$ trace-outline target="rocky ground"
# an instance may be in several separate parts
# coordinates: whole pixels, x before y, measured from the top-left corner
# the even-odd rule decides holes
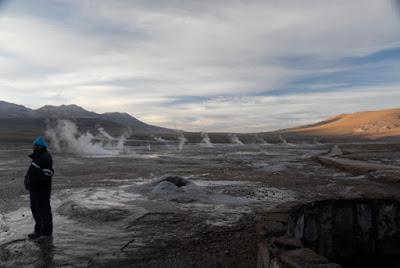
[[[370,176],[370,171],[364,173],[345,171],[315,161],[315,156],[327,153],[334,145],[313,144],[247,145],[217,145],[209,148],[195,144],[185,145],[181,151],[174,145],[154,147],[149,151],[146,146],[137,146],[118,155],[84,155],[54,153],[56,175],[53,182],[53,206],[55,226],[54,239],[52,245],[42,245],[26,240],[25,235],[32,229],[32,221],[28,207],[28,197],[22,182],[29,160],[26,156],[30,151],[30,145],[2,144],[0,150],[1,185],[0,190],[0,267],[33,267],[43,265],[51,267],[169,267],[256,267],[258,242],[262,239],[256,229],[259,225],[271,220],[269,211],[289,203],[298,203],[335,198],[351,198],[377,196],[399,197],[400,184],[383,182],[378,178]],[[344,155],[350,159],[395,164],[400,159],[395,145],[371,145],[347,144],[340,147]],[[189,186],[178,187],[162,182],[159,178],[166,174],[176,174],[191,182]]]

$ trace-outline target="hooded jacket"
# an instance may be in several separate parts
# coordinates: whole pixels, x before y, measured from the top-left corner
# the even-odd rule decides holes
[[[25,189],[33,191],[38,190],[51,191],[52,178],[54,171],[52,165],[52,158],[50,154],[46,149],[41,149],[28,156],[32,159],[32,161],[25,176]]]

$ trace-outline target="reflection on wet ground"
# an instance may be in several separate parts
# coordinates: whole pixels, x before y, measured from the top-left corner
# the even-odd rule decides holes
[[[52,201],[55,228],[53,242],[38,243],[26,239],[26,234],[31,232],[33,225],[31,214],[27,206],[27,196],[22,187],[21,179],[28,163],[25,155],[30,152],[20,147],[0,150],[1,183],[8,189],[3,188],[3,204],[0,216],[0,267],[95,267],[102,263],[129,256],[145,256],[148,249],[158,247],[178,238],[191,240],[206,231],[234,227],[244,216],[259,213],[284,202],[307,199],[325,195],[357,193],[350,181],[362,183],[363,179],[351,180],[352,176],[337,170],[323,167],[308,158],[328,150],[325,145],[223,145],[217,144],[212,148],[189,144],[179,150],[170,146],[152,146],[151,151],[145,146],[132,147],[126,152],[118,156],[83,156],[60,154],[54,154],[56,173]],[[167,173],[182,175],[187,182],[184,186],[178,186],[162,180],[160,176]],[[9,209],[13,206],[20,209]]]

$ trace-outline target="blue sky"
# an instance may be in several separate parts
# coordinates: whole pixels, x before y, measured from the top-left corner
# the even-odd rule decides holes
[[[315,0],[294,1],[282,0],[225,1],[219,0],[190,1],[176,0],[167,1],[75,0],[36,0],[0,1],[0,99],[34,108],[45,105],[76,104],[97,112],[124,111],[148,123],[194,131],[263,131],[311,123],[341,113],[399,107],[400,95],[400,14],[394,1],[356,0],[319,1]]]

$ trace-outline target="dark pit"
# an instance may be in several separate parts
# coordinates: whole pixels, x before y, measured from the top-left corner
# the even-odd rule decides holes
[[[290,215],[288,226],[288,236],[301,241],[305,247],[310,248],[319,254],[325,257],[331,262],[339,264],[343,267],[400,267],[400,201],[392,199],[353,199],[349,200],[327,200],[309,203],[298,208]]]

